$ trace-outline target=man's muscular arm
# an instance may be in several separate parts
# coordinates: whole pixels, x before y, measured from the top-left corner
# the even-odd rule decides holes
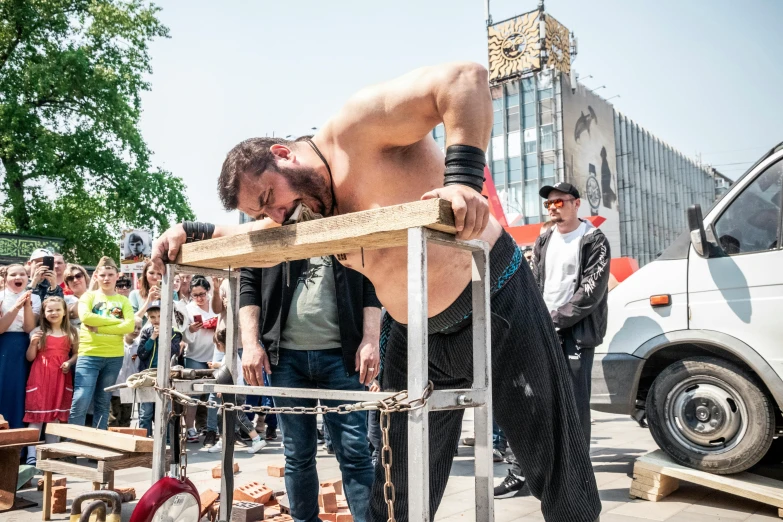
[[[408,146],[422,141],[438,123],[444,122],[447,148],[453,145],[467,145],[485,151],[491,134],[493,112],[488,83],[488,73],[484,67],[475,63],[461,62],[418,69],[394,80],[362,90],[349,101],[333,123],[336,134],[350,135],[372,147],[383,149]],[[486,200],[472,187],[460,184],[436,188],[422,195],[422,199],[441,198],[451,201],[459,239],[474,239],[479,237],[489,222],[489,209]],[[481,173],[477,182],[481,186]]]
[[[153,243],[151,260],[158,270],[163,271],[165,262],[173,262],[178,254],[180,246],[186,243],[186,234],[182,224],[177,224],[170,228]],[[268,218],[238,225],[216,225],[213,233],[212,238],[225,237],[253,231],[281,226]]]
[[[418,142],[428,135],[437,124],[444,122],[447,145],[461,144],[486,149],[491,133],[493,113],[486,68],[476,63],[468,62],[457,62],[417,69],[393,80],[363,89],[351,98],[334,121],[339,133],[350,132],[353,128],[362,133],[362,141],[371,140],[381,147],[402,147]],[[378,132],[367,132],[367,126],[375,127]]]

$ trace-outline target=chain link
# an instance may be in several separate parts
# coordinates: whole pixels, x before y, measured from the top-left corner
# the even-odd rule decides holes
[[[391,424],[391,413],[413,411],[424,407],[433,391],[433,383],[430,381],[419,398],[407,402],[408,392],[404,390],[382,400],[339,405],[331,407],[319,404],[314,407],[281,407],[238,405],[231,403],[218,404],[214,401],[203,401],[195,397],[191,397],[171,389],[153,386],[155,390],[166,396],[171,400],[185,406],[203,406],[224,412],[271,414],[324,414],[329,413],[346,414],[357,411],[379,411],[382,437],[381,462],[384,469],[385,481],[383,488],[384,500],[387,506],[388,516],[387,522],[396,522],[394,511],[394,503],[396,499],[396,493],[391,474],[393,455],[389,440],[389,432]],[[180,467],[179,466],[180,480],[185,480],[187,473],[186,430],[184,415],[180,415],[181,434]]]

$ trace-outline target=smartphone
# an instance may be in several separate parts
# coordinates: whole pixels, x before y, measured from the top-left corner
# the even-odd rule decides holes
[[[194,318],[194,322],[197,323],[201,323],[203,322],[202,317],[201,315],[195,315]]]
[[[54,270],[54,257],[52,256],[44,256],[42,262],[42,264],[48,268],[50,270]]]

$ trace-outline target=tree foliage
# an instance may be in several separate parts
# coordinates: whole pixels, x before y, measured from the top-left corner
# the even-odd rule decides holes
[[[168,29],[155,17],[159,9],[145,0],[0,0],[0,169],[4,194],[0,205],[17,232],[65,238],[65,256],[83,263],[93,263],[102,255],[116,254],[118,232],[124,226],[145,227],[157,230],[167,227],[171,220],[191,219],[193,214],[186,197],[183,180],[151,165],[149,150],[139,131],[140,94],[151,87],[145,77],[151,73],[148,45],[153,39],[168,37]]]

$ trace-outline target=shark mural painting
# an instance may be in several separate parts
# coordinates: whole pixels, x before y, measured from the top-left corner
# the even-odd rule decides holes
[[[613,253],[620,253],[620,235],[619,208],[617,195],[616,157],[613,108],[608,102],[578,84],[573,92],[568,75],[562,74],[561,78],[562,84],[563,130],[563,152],[565,172],[565,180],[577,187],[582,198],[580,216],[601,216],[607,219],[600,227],[609,240]]]

